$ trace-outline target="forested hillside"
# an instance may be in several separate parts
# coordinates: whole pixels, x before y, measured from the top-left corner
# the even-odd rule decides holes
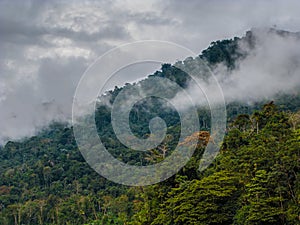
[[[192,158],[187,165],[175,175],[161,183],[145,187],[127,187],[110,182],[93,171],[85,161],[77,147],[71,125],[55,122],[35,136],[18,141],[10,141],[0,148],[0,224],[18,225],[25,224],[127,224],[135,225],[236,224],[292,224],[300,224],[300,110],[300,99],[299,90],[289,94],[279,93],[271,99],[259,100],[250,104],[238,101],[227,102],[228,123],[226,135],[219,154],[212,165],[202,173],[197,169],[204,149],[208,142],[213,140],[210,136],[210,113],[208,109],[199,107],[198,111],[201,130],[188,138],[198,140],[198,145]],[[172,147],[177,145],[180,128],[180,118],[174,109],[166,109],[161,101],[153,98],[136,105],[131,112],[130,120],[133,133],[140,137],[145,137],[150,133],[148,125],[151,118],[159,116],[165,120],[168,127],[167,137],[161,145],[147,153],[129,151],[117,140],[112,129],[109,106],[99,104],[96,113],[96,120],[99,135],[112,155],[125,162],[135,165],[146,165],[160,162],[172,152]],[[207,62],[212,69],[220,63],[226,64],[228,71],[236,69],[238,61],[247,57],[247,52],[241,52],[238,45],[242,42],[251,48],[255,48],[255,39],[249,31],[245,37],[213,42],[199,57]],[[149,76],[165,77],[184,87],[188,84],[189,78],[183,71],[169,64],[163,64],[161,70]],[[106,97],[112,103],[120,91],[128,86],[137,84],[127,84],[123,87],[117,87],[107,93]],[[189,58],[182,62],[184,66],[188,66],[198,59]],[[186,140],[179,144],[188,146],[190,140]],[[139,85],[147,84],[147,77]]]

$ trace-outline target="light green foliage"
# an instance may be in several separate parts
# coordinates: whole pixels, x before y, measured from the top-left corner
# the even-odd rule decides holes
[[[162,183],[146,187],[127,187],[111,183],[93,171],[86,163],[78,150],[72,133],[72,129],[63,124],[55,123],[35,136],[18,142],[8,142],[4,147],[0,147],[0,224],[7,225],[35,224],[40,225],[75,225],[80,224],[107,225],[111,224],[124,225],[152,225],[225,224],[246,224],[250,225],[281,224],[293,225],[300,224],[300,160],[300,141],[299,114],[300,94],[276,96],[277,107],[271,102],[258,111],[262,103],[257,103],[250,107],[241,103],[231,103],[227,107],[229,125],[227,134],[220,153],[212,165],[204,172],[199,172],[198,167],[205,145],[199,145],[189,163],[175,175]],[[170,154],[177,144],[180,132],[180,119],[174,110],[166,110],[159,100],[151,98],[142,103],[135,105],[130,115],[131,126],[133,133],[142,138],[146,138],[149,133],[149,121],[155,116],[161,116],[168,125],[167,137],[159,147],[147,153],[127,150],[116,138],[111,125],[110,110],[108,106],[98,106],[96,113],[96,121],[100,137],[110,152],[118,159],[135,165],[145,165],[161,161]],[[245,56],[238,51],[238,39],[215,42],[200,56],[212,66],[223,61],[231,70],[235,67],[235,60]],[[164,64],[161,70],[149,76],[165,77],[174,81],[184,88],[190,80],[185,73],[169,64]],[[210,126],[210,112],[201,108],[198,113],[202,131],[208,131]],[[117,87],[107,95],[111,104],[122,88]],[[196,59],[190,58],[182,62],[190,66]],[[171,95],[176,95],[170,90],[165,90]],[[292,111],[287,113],[277,108]],[[148,85],[145,79],[142,85]]]

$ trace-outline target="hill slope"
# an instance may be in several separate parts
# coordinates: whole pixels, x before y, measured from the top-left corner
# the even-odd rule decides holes
[[[271,99],[260,99],[250,104],[239,101],[232,101],[227,103],[228,123],[228,132],[220,154],[212,166],[202,174],[198,170],[199,160],[208,141],[200,142],[192,159],[179,173],[162,183],[144,188],[131,188],[115,184],[101,177],[87,165],[76,146],[71,127],[65,124],[54,123],[36,136],[19,141],[10,141],[4,147],[0,147],[0,224],[7,224],[170,224],[174,225],[185,224],[299,224],[299,156],[300,143],[299,116],[300,96],[297,90],[291,93],[279,93]],[[180,130],[178,114],[171,108],[166,108],[163,102],[153,97],[136,105],[130,116],[132,130],[138,137],[146,137],[149,133],[148,124],[150,119],[156,116],[162,117],[168,125],[168,134],[173,137],[165,143],[169,149],[166,156],[172,152],[172,147],[177,144]],[[116,158],[135,165],[145,165],[161,161],[164,157],[161,148],[154,149],[148,154],[130,151],[117,140],[112,129],[110,115],[110,106],[99,104],[96,114],[99,135],[109,150]],[[213,42],[199,57],[207,61],[212,69],[216,69],[221,64],[226,65],[226,70],[231,71],[238,69],[240,62],[248,57],[249,53],[241,50],[241,45],[247,45],[250,50],[256,47],[256,37],[251,30],[245,37]],[[165,63],[160,70],[150,76],[164,77],[174,81],[182,87],[189,87],[189,77],[177,67]],[[200,123],[202,134],[210,130],[210,116],[208,108],[199,106]],[[112,104],[117,94],[125,87],[117,87],[106,96]],[[195,63],[197,59],[188,58],[182,62],[185,67]],[[298,34],[269,30],[284,36],[298,36]],[[272,103],[264,104],[274,99],[276,106]],[[147,83],[147,78],[141,82]],[[194,138],[200,138],[198,133]]]

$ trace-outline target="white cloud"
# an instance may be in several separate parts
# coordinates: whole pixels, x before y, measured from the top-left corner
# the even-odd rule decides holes
[[[300,34],[296,35],[291,34],[287,35],[281,35],[276,32],[271,32],[265,29],[254,29],[253,34],[255,41],[255,48],[250,50],[244,40],[240,41],[240,51],[249,54],[246,58],[236,62],[236,70],[230,71],[222,64],[217,65],[213,72],[219,83],[222,89],[225,99],[227,103],[234,101],[243,102],[257,102],[266,99],[271,100],[278,94],[290,94],[300,90]],[[193,82],[189,84],[187,91],[197,105],[208,106],[208,102],[205,95],[209,96],[217,102],[222,100],[221,96],[216,95],[214,82],[206,82],[199,78],[198,82],[203,85],[200,88]],[[173,100],[174,104],[178,105],[184,109],[191,107],[180,92]]]
[[[77,83],[82,73],[95,58],[115,46],[132,41],[144,39],[154,39],[172,41],[185,46],[196,52],[201,52],[211,41],[241,35],[250,28],[256,26],[263,26],[267,27],[275,25],[279,28],[295,31],[300,29],[299,1],[236,1],[231,0],[219,1],[148,1],[95,1],[91,0],[69,1],[22,1],[14,2],[3,0],[0,4],[0,119],[1,128],[0,141],[5,137],[16,138],[32,134],[36,128],[47,124],[53,119],[64,119],[69,118],[71,101]],[[242,66],[251,68],[251,62]],[[285,60],[281,58],[273,60]]]

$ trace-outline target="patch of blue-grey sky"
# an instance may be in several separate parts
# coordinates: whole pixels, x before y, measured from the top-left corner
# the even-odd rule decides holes
[[[246,31],[253,27],[271,27],[275,25],[280,29],[295,31],[300,30],[299,1],[234,1],[230,0],[222,1],[141,1],[137,0],[95,1],[84,0],[76,1],[12,1],[0,0],[0,143],[34,134],[41,127],[45,126],[54,120],[68,121],[71,117],[72,99],[78,82],[85,69],[98,57],[108,50],[121,44],[134,41],[150,39],[171,41],[187,47],[193,51],[199,53],[208,46],[211,41],[243,35]],[[266,49],[250,56],[233,75],[236,89],[231,88],[223,92],[228,98],[241,97],[238,91],[241,90],[255,98],[259,94],[273,95],[273,91],[278,87],[284,90],[299,84],[298,65],[294,66],[289,59],[297,58],[299,51],[295,41],[289,40],[288,44],[282,39],[275,37],[270,38],[262,35],[267,41],[261,43]],[[287,67],[294,68],[289,78],[281,77]],[[130,73],[126,73],[127,79],[131,80]],[[150,74],[141,71],[141,76]],[[269,49],[268,45],[278,47]],[[264,58],[266,63],[260,64]],[[255,77],[255,73],[263,76]],[[266,81],[270,84],[267,88]],[[263,93],[256,91],[261,89]]]

